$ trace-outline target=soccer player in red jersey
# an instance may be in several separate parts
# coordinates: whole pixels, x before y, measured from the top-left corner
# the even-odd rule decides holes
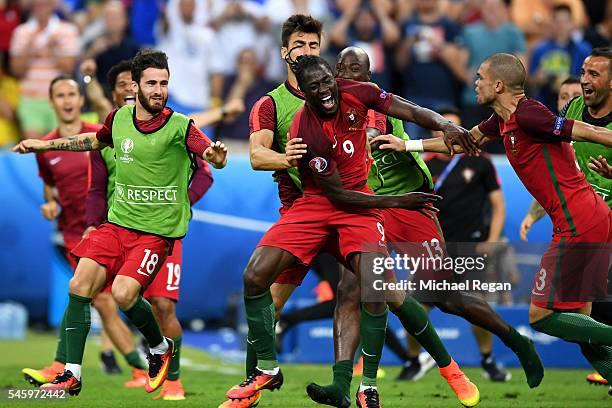
[[[170,362],[167,379],[162,386],[161,392],[157,397],[167,400],[185,400],[185,393],[179,377],[180,371],[180,355],[182,339],[182,328],[176,316],[176,304],[179,298],[180,284],[182,276],[182,240],[176,240],[172,252],[168,255],[157,275],[143,293],[143,297],[150,302],[163,334],[174,341],[176,351]],[[89,232],[99,227],[106,219],[108,206],[107,201],[113,200],[108,190],[114,190],[114,185],[109,185],[109,180],[114,180],[115,165],[113,150],[90,151],[90,187],[87,199],[87,215],[86,224]],[[111,86],[114,106],[119,108],[130,102],[134,102],[136,96],[132,87],[125,86],[132,83],[131,61],[123,61],[109,69],[108,78]],[[199,201],[212,184],[213,180],[209,164],[197,157],[197,168],[193,174],[188,193],[191,206]],[[141,369],[134,368],[132,378],[124,385],[129,388],[143,388],[146,383],[146,373]],[[94,105],[102,107],[111,103],[98,101]],[[99,96],[105,98],[100,90]]]
[[[608,381],[612,379],[612,327],[598,322],[590,317],[591,300],[606,289],[612,231],[612,215],[608,206],[593,190],[577,167],[574,153],[569,143],[573,140],[592,142],[612,147],[612,131],[580,122],[556,116],[539,102],[526,98],[524,93],[525,69],[519,59],[510,54],[494,54],[482,63],[477,73],[476,88],[477,100],[480,105],[492,107],[495,113],[470,131],[480,146],[492,139],[503,138],[508,160],[527,189],[549,214],[553,223],[552,243],[544,254],[533,284],[529,317],[530,325],[537,331],[572,342],[578,343],[584,356]],[[420,142],[405,142],[389,135],[376,137],[373,142],[382,142],[381,149],[428,151],[448,153],[449,149],[442,141],[433,139]],[[585,285],[588,292],[575,293]]]
[[[235,399],[247,398],[263,389],[279,389],[283,381],[274,350],[274,308],[269,288],[278,274],[295,263],[308,264],[332,236],[337,238],[341,261],[351,269],[362,282],[363,305],[361,315],[361,335],[364,358],[364,377],[357,395],[357,402],[360,407],[380,407],[376,384],[376,374],[384,340],[387,313],[385,294],[376,292],[372,283],[375,276],[372,272],[373,259],[386,254],[383,221],[378,207],[399,207],[423,211],[438,197],[425,193],[412,193],[400,196],[373,196],[366,183],[369,166],[366,147],[365,120],[368,107],[384,112],[389,111],[407,120],[419,121],[426,126],[447,131],[450,136],[460,139],[466,136],[461,128],[450,126],[439,116],[385,92],[372,85],[340,80],[336,83],[329,65],[317,56],[302,56],[295,65],[296,78],[306,98],[306,106],[298,112],[291,126],[291,137],[304,139],[309,148],[299,160],[300,179],[305,192],[266,234],[259,243],[245,271],[245,304],[251,340],[257,353],[258,361],[257,370],[243,382],[228,391],[228,398]],[[478,389],[463,376],[471,395],[465,402],[472,407],[479,401]],[[449,356],[457,375],[464,376]]]
[[[422,299],[425,304],[438,307],[444,312],[461,316],[475,325],[494,333],[517,354],[524,368],[530,388],[538,386],[543,376],[543,366],[531,341],[520,334],[494,311],[484,299],[467,292],[455,291],[446,291],[439,294],[426,296]],[[388,244],[395,247],[396,252],[405,253],[413,257],[428,256],[421,252],[423,242],[431,243],[432,247],[444,243],[444,238],[435,214],[430,218],[418,212],[399,209],[384,209],[385,229]],[[338,77],[363,82],[370,82],[370,65],[368,55],[363,49],[356,47],[348,47],[339,53],[336,66]],[[369,111],[367,130],[369,138],[381,134],[391,134],[393,130],[386,116],[377,112]],[[339,325],[351,325],[357,318],[356,313],[350,312],[355,308],[343,308],[343,313],[339,313],[335,321],[340,321]],[[339,303],[356,301],[349,287],[341,287],[340,294],[349,293],[346,297],[337,299]],[[420,171],[415,163],[407,170],[401,167],[401,161],[391,170],[387,170],[390,179],[391,172]],[[349,335],[336,339],[346,348],[356,342]],[[380,166],[386,161],[395,160],[380,155]],[[341,282],[345,284],[354,278],[350,276],[343,276]],[[429,191],[429,187],[424,183],[423,191]],[[408,191],[399,188],[398,193]],[[418,271],[416,278],[424,271]],[[349,334],[355,331],[349,330]]]
[[[43,216],[47,219],[58,219],[58,227],[62,234],[66,251],[66,256],[73,270],[76,270],[77,260],[71,252],[81,239],[86,225],[86,213],[85,202],[87,191],[88,153],[73,153],[56,151],[36,154],[40,175],[44,183],[45,203],[42,207]],[[81,121],[80,116],[84,101],[76,81],[68,76],[58,76],[50,83],[49,92],[50,102],[55,112],[59,127],[47,135],[43,140],[54,140],[66,135],[70,135],[81,132],[94,132],[100,129],[100,125]],[[104,328],[112,341],[124,356],[130,366],[140,368],[146,367],[133,345],[130,331],[118,314],[118,310],[108,288],[96,296],[93,303],[100,314]],[[59,330],[59,336],[55,358],[51,366],[39,370],[28,368],[22,370],[27,381],[37,385],[41,385],[50,382],[63,371],[66,360],[66,321],[64,315]]]

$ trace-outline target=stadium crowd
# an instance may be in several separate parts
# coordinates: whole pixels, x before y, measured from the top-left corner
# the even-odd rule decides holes
[[[171,76],[169,107],[186,114],[221,106],[229,100],[240,99],[244,105],[243,113],[229,115],[208,134],[217,138],[248,139],[248,113],[259,97],[284,79],[284,65],[278,54],[281,22],[294,13],[310,14],[324,22],[323,56],[332,61],[339,50],[354,44],[367,51],[371,60],[372,80],[383,88],[435,110],[459,107],[463,125],[469,128],[488,116],[487,110],[477,105],[473,89],[476,69],[487,56],[497,52],[509,52],[518,56],[529,70],[528,93],[554,110],[559,86],[570,75],[579,75],[582,62],[592,48],[610,45],[612,36],[612,1],[600,0],[208,0],[0,0],[0,146],[12,145],[22,138],[40,138],[56,126],[53,112],[48,103],[49,82],[59,74],[76,75],[84,84],[96,79],[110,93],[107,76],[110,67],[134,56],[140,47],[152,46],[168,53]],[[427,138],[430,134],[410,123],[406,128],[413,138]],[[500,142],[491,148],[491,152],[504,152]]]

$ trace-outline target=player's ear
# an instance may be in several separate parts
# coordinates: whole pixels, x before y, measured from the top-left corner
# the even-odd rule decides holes
[[[286,59],[288,52],[288,51],[287,47],[281,47],[280,50],[281,57],[284,61]]]

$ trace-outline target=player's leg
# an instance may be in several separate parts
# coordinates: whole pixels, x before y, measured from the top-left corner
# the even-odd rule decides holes
[[[477,343],[481,354],[481,366],[485,372],[485,377],[495,382],[503,382],[511,380],[511,373],[508,372],[499,367],[492,355],[492,336],[491,332],[472,324],[472,332]]]
[[[132,333],[124,321],[119,315],[116,303],[113,298],[109,286],[109,290],[104,290],[97,295],[93,300],[93,304],[98,311],[102,320],[103,326],[110,339],[115,346],[124,357],[126,361],[133,369],[142,370],[146,369],[146,364],[141,358],[135,348]]]
[[[156,398],[162,398],[166,400],[185,400],[185,393],[180,378],[180,358],[182,342],[182,328],[176,316],[176,305],[179,299],[180,287],[182,276],[182,241],[176,240],[172,250],[165,260],[160,270],[144,292],[143,297],[151,303],[153,312],[164,336],[171,339],[174,343],[174,353],[170,360],[167,379],[163,384],[161,392]]]
[[[118,374],[123,373],[117,362],[114,351],[114,347],[112,341],[104,328],[100,332],[100,359],[102,366],[103,371],[107,374]]]
[[[421,346],[417,340],[407,332],[408,357],[396,380],[416,381],[420,380],[424,375],[436,365],[435,360],[426,352],[421,353]],[[428,314],[432,307],[422,302],[422,306]]]
[[[289,252],[278,247],[265,245],[257,247],[252,255],[245,269],[243,277],[244,287],[244,298],[248,328],[249,332],[247,340],[256,352],[257,364],[255,371],[240,384],[231,388],[227,393],[228,399],[242,399],[251,397],[262,389],[277,389],[282,386],[283,378],[276,358],[274,325],[275,321],[275,308],[270,288],[277,277],[281,272],[296,263],[296,257]],[[264,239],[270,234],[270,230]]]
[[[340,267],[340,278],[336,293],[337,302],[334,312],[334,343],[335,363],[333,367],[333,380],[331,384],[322,386],[313,382],[307,386],[307,392],[310,398],[317,403],[340,407],[349,407],[351,402],[350,391],[353,369],[353,359],[360,340],[360,317],[361,291],[357,277],[348,269]]]
[[[379,252],[356,252],[348,257],[351,268],[358,279],[361,291],[360,337],[361,341],[361,352],[363,356],[363,377],[356,397],[358,407],[380,407],[380,402],[377,387],[377,373],[385,340],[388,310],[384,294],[376,290],[375,281],[381,278],[373,273],[376,259],[387,254]]]
[[[596,320],[600,322],[608,325],[612,325],[612,303],[606,302],[597,301],[592,303],[591,317]],[[607,385],[609,384],[607,380],[597,372],[587,374],[587,380],[589,383],[601,385]],[[608,294],[612,293],[611,287],[612,285],[612,281],[610,281],[609,284]]]
[[[106,281],[106,268],[89,258],[81,258],[79,262],[74,275],[69,284],[69,300],[66,311],[66,341],[67,345],[66,364],[63,373],[59,374],[51,383],[45,384],[40,388],[52,390],[62,389],[68,391],[72,395],[78,395],[81,390],[81,368],[86,340],[90,327],[90,305],[94,296],[104,285]]]

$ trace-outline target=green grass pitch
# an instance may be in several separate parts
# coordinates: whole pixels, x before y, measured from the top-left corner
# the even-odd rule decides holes
[[[49,363],[54,353],[55,339],[53,335],[29,333],[27,339],[19,341],[0,341],[0,407],[40,407],[44,406],[129,408],[134,407],[160,407],[164,406],[181,407],[215,408],[223,401],[226,389],[242,380],[243,372],[241,365],[226,364],[195,349],[184,347],[182,356],[184,360],[181,376],[187,395],[187,401],[175,402],[156,400],[142,390],[126,389],[121,386],[127,378],[128,370],[123,363],[124,374],[111,376],[102,374],[97,356],[99,349],[96,339],[90,337],[86,351],[83,372],[83,390],[80,395],[64,402],[40,401],[8,401],[7,389],[31,389],[30,385],[22,379],[21,368],[26,367],[38,368]],[[525,383],[522,371],[512,369],[513,379],[507,383],[492,383],[482,378],[481,369],[469,368],[465,371],[480,388],[482,399],[479,407],[549,408],[568,407],[592,408],[612,406],[612,397],[607,396],[607,387],[589,385],[584,380],[587,370],[564,370],[548,369],[542,385],[531,391]],[[399,371],[399,367],[385,367],[386,376],[379,381],[382,405],[386,408],[399,407],[456,407],[460,405],[437,372],[433,370],[417,383],[396,382],[394,378]],[[311,381],[326,382],[330,380],[331,370],[329,366],[315,365],[284,365],[285,383],[281,391],[265,392],[259,407],[273,407],[292,408],[318,406],[309,400],[304,391],[306,385]],[[354,379],[352,388],[354,393],[358,380]]]

